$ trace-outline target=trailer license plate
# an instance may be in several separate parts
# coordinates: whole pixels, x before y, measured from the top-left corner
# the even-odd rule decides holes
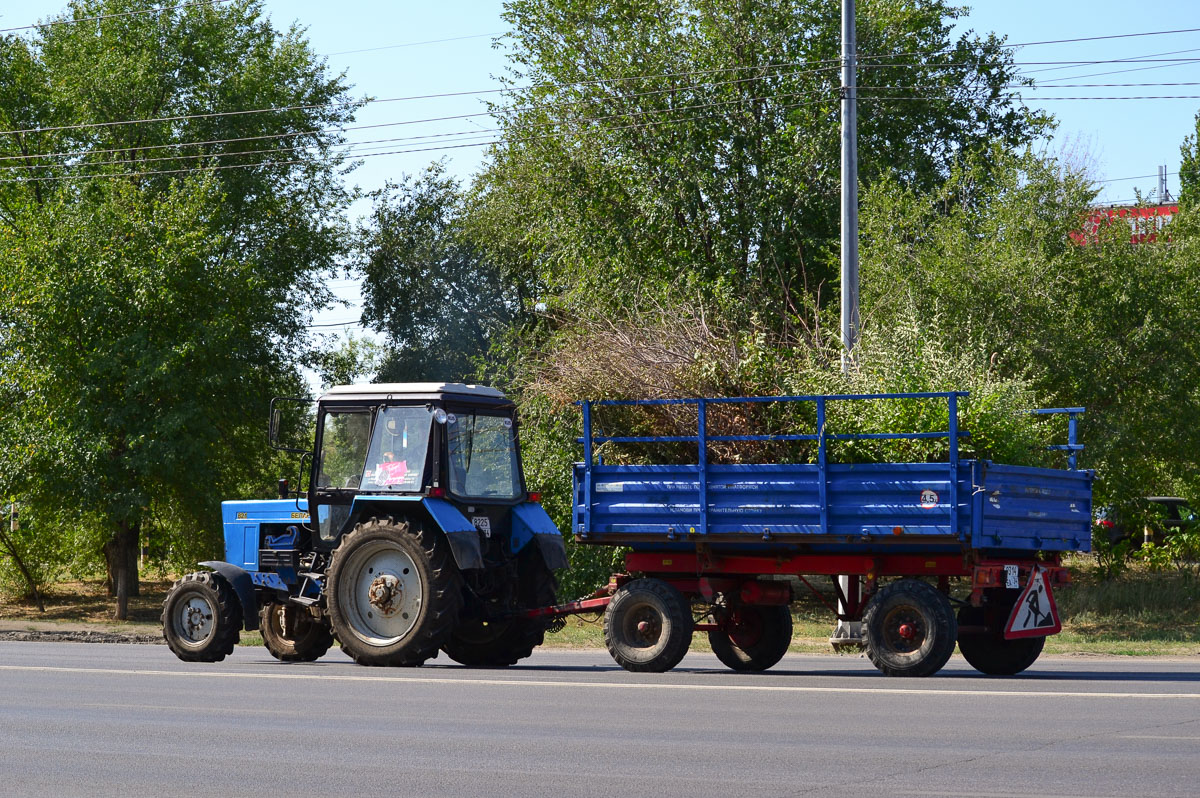
[[[1013,589],[1020,587],[1019,580],[1019,570],[1017,565],[1013,564],[1004,565],[1006,580],[1006,588]]]

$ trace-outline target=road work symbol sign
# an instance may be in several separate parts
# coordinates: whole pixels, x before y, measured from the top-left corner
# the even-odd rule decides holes
[[[1042,636],[1058,633],[1062,628],[1056,605],[1050,588],[1048,574],[1040,567],[1035,566],[1028,582],[1012,610],[1004,631],[1004,638],[1009,639]]]

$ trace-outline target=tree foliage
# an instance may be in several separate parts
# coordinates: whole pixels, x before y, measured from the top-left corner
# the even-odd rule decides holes
[[[504,15],[513,28],[511,94],[499,109],[504,138],[478,181],[480,224],[490,242],[544,276],[554,297],[603,314],[633,305],[636,297],[679,285],[705,297],[724,286],[784,323],[805,305],[805,295],[831,296],[837,268],[829,250],[837,235],[839,183],[839,12],[834,0],[720,0],[712,2],[557,0],[511,0]],[[962,12],[935,0],[900,2],[861,2],[858,7],[858,44],[862,55],[859,134],[861,180],[868,185],[887,174],[918,190],[930,190],[946,177],[957,155],[999,139],[1012,147],[1031,140],[1046,122],[1012,101],[1004,88],[1019,81],[1011,56],[996,37],[951,36],[950,25]]]
[[[352,118],[354,106],[340,77],[329,75],[298,29],[277,33],[256,2],[194,4],[147,14],[131,0],[76,0],[61,19],[117,15],[99,20],[41,27],[33,39],[4,38],[0,52],[14,68],[0,73],[0,155],[17,158],[23,171],[8,171],[0,194],[0,399],[4,440],[0,495],[14,496],[94,531],[94,554],[103,553],[114,584],[124,571],[135,590],[137,548],[148,539],[162,556],[186,562],[219,546],[219,501],[229,495],[262,493],[270,460],[262,441],[266,404],[272,393],[299,393],[297,354],[303,350],[306,313],[329,297],[321,279],[335,268],[347,242],[342,214],[348,198],[338,176],[340,138],[321,131]]]
[[[435,164],[417,178],[394,183],[375,193],[372,215],[360,231],[360,270],[363,276],[363,322],[387,333],[391,345],[379,370],[379,381],[462,381],[475,375],[477,359],[484,356],[498,333],[521,320],[529,310],[530,300],[526,282],[506,273],[477,245],[467,224],[467,200],[456,181],[445,175],[441,165]]]
[[[1168,237],[1132,244],[1126,224],[1103,225],[1086,245],[1071,236],[1085,223],[1096,189],[1051,157],[1011,156],[998,151],[989,154],[986,179],[978,162],[966,162],[932,197],[894,184],[880,185],[865,198],[863,237],[863,301],[867,326],[884,330],[913,318],[929,336],[987,353],[997,372],[1024,377],[1039,393],[1057,406],[1087,406],[1079,429],[1087,447],[1082,463],[1099,470],[1098,502],[1126,503],[1137,496],[1182,491],[1194,493],[1199,486],[1196,453],[1200,448],[1200,349],[1195,331],[1200,323],[1200,272],[1195,268],[1198,226],[1190,211],[1174,219]]]

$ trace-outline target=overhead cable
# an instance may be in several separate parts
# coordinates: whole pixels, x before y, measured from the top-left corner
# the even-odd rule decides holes
[[[138,10],[98,15],[80,18],[52,20],[48,22],[4,29],[0,29],[0,34],[24,30],[70,24],[76,24],[107,19],[165,12],[196,6],[213,6],[229,2],[231,0],[201,0],[197,2],[191,2],[169,7],[156,7]]]

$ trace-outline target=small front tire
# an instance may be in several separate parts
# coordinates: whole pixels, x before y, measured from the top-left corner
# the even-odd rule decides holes
[[[212,572],[195,572],[186,575],[176,583],[166,597],[161,618],[164,637],[171,651],[184,662],[219,662],[232,653],[239,640],[243,617],[241,607],[230,583],[222,575]]]
[[[277,659],[284,662],[308,662],[317,660],[327,652],[332,645],[333,639],[330,628],[312,615],[305,609],[296,605],[272,602],[263,607],[260,620],[260,629],[265,647]]]
[[[615,661],[625,669],[634,672],[665,672],[676,666],[686,654],[690,645],[694,624],[689,602],[677,588],[659,579],[646,578],[632,581],[616,591],[604,614],[604,636],[607,648]]]

